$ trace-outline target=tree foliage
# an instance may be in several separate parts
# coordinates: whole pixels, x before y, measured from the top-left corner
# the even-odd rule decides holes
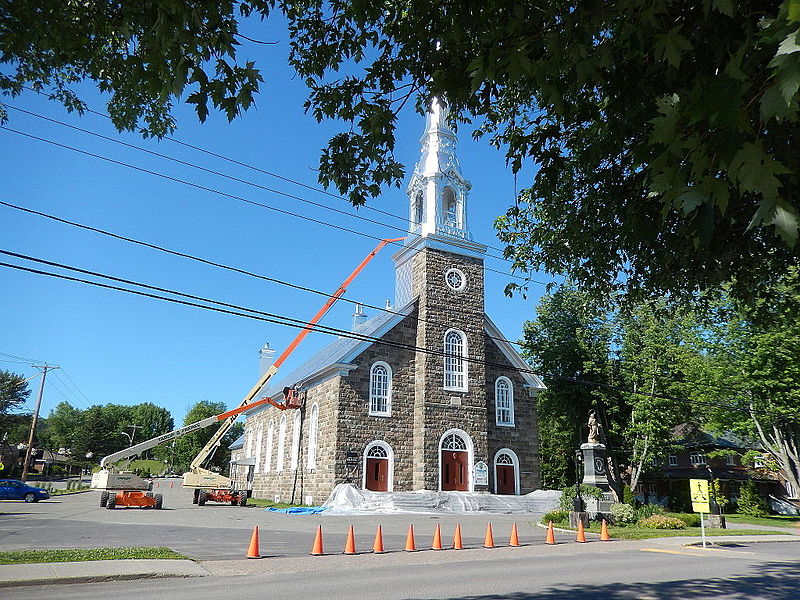
[[[248,16],[255,10],[266,16],[272,3],[258,0],[217,2],[208,0],[186,3],[169,0],[126,2],[97,1],[93,2],[18,0],[0,5],[0,63],[11,68],[0,74],[0,91],[17,96],[26,87],[45,92],[71,110],[83,111],[87,107],[73,88],[87,79],[109,95],[108,108],[114,124],[120,129],[137,129],[145,135],[163,136],[176,126],[173,114],[174,103],[182,98],[195,108],[199,120],[204,121],[211,105],[233,119],[252,104],[262,78],[252,61],[236,64],[236,51],[240,41],[238,18]]]
[[[536,175],[497,227],[517,268],[567,274],[599,297],[617,288],[643,295],[669,291],[673,296],[735,279],[739,296],[797,259],[799,139],[797,135],[800,81],[800,1],[644,0],[521,3],[510,0],[354,2],[350,0],[257,0],[183,3],[166,0],[139,2],[46,3],[21,0],[0,7],[0,61],[9,69],[0,75],[0,90],[17,95],[26,85],[47,92],[71,109],[84,109],[73,85],[88,79],[110,95],[109,110],[117,127],[160,136],[174,128],[173,104],[181,98],[194,105],[202,121],[212,105],[232,118],[250,105],[263,77],[254,63],[237,64],[240,18],[269,16],[273,7],[286,15],[291,39],[290,62],[309,87],[307,109],[317,120],[330,119],[345,123],[322,153],[319,178],[360,204],[403,178],[403,167],[394,155],[396,116],[408,104],[422,111],[432,95],[447,97],[454,121],[471,122],[476,135],[503,149],[512,168],[537,167]]]
[[[26,401],[30,393],[27,382],[24,377],[5,370],[0,370],[0,431],[5,431],[10,427],[14,426],[15,420],[12,413],[18,411]]]
[[[217,430],[216,425],[187,434],[176,440],[174,448],[175,465],[180,469],[186,470],[205,445]],[[204,465],[205,468],[217,468],[221,470],[227,466],[231,454],[227,447],[242,434],[243,428],[242,424],[235,424],[223,437],[219,447],[208,460],[208,464]],[[189,425],[205,418],[219,414],[227,410],[225,402],[212,402],[204,400],[193,404],[184,418],[183,426]]]

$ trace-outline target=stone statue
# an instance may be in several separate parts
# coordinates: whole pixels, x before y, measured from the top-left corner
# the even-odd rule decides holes
[[[591,410],[589,414],[588,427],[589,432],[587,442],[591,444],[600,444],[600,425],[597,419],[595,410]]]

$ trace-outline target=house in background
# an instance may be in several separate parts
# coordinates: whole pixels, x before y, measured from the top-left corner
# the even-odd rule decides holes
[[[456,154],[456,137],[447,124],[447,107],[435,100],[427,116],[421,155],[408,186],[408,237],[395,255],[395,306],[368,319],[358,307],[352,325],[362,339],[340,338],[309,359],[277,385],[271,385],[262,393],[280,400],[284,386],[296,387],[304,401],[301,409],[283,411],[263,406],[247,412],[242,447],[235,450],[237,486],[246,487],[245,474],[252,467],[252,496],[308,504],[324,501],[337,483],[346,482],[374,491],[446,490],[525,494],[539,488],[538,426],[534,396],[545,387],[484,312],[484,246],[473,241],[468,225],[468,194],[471,186],[462,174]]]
[[[766,497],[797,499],[797,491],[776,474],[760,468],[757,462],[754,468],[742,465],[742,456],[755,447],[729,432],[713,435],[703,430],[695,423],[683,423],[673,430],[676,447],[665,459],[657,464],[648,475],[642,478],[634,493],[641,502],[665,503],[671,499],[688,501],[688,483],[690,479],[714,479],[720,481],[721,493],[733,504],[737,503],[742,484],[753,479],[761,496]],[[720,451],[725,451],[723,456],[709,456]]]

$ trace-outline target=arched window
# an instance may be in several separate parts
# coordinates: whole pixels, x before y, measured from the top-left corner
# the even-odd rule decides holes
[[[307,469],[311,470],[316,468],[316,458],[318,429],[318,418],[319,408],[317,403],[313,403],[310,411],[309,424],[308,447],[306,465]]]
[[[285,450],[286,434],[287,423],[286,422],[286,416],[285,414],[280,417],[279,425],[278,442],[277,450],[276,471],[279,472],[283,471]]]
[[[370,372],[370,387],[369,414],[379,416],[391,416],[391,384],[392,374],[391,369],[387,363],[383,362],[377,362],[372,365]]]
[[[441,443],[441,448],[444,450],[467,451],[467,445],[464,439],[459,435],[455,433],[451,433],[444,438]]]
[[[274,423],[270,421],[267,434],[266,455],[264,467],[264,472],[270,472],[272,467],[272,455],[273,451],[274,431]]]
[[[456,194],[452,187],[445,187],[442,192],[442,206],[443,218],[446,224],[451,225],[458,226],[458,211]]]
[[[259,472],[259,463],[261,455],[262,445],[263,429],[263,425],[259,424],[257,431],[255,446],[255,461],[254,472]]]
[[[299,410],[295,410],[294,419],[293,417],[292,434],[291,459],[290,467],[293,471],[297,469],[298,465],[300,442],[301,415]]]
[[[418,192],[414,198],[412,216],[412,229],[418,226],[422,223],[423,219],[423,196],[422,192]]]
[[[254,434],[253,427],[249,427],[251,428],[246,428],[245,433],[245,456],[248,457],[252,456],[252,447],[254,439]]]
[[[513,383],[506,377],[500,377],[496,380],[495,389],[496,424],[500,426],[514,426],[514,412]]]
[[[445,334],[444,343],[444,387],[447,389],[463,391],[467,391],[467,381],[466,362],[464,359],[467,355],[466,335],[462,332],[457,330],[450,330]]]

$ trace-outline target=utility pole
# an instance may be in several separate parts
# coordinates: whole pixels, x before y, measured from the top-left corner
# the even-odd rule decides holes
[[[38,396],[33,415],[31,427],[21,477],[22,482],[27,480],[35,433],[36,428],[43,395],[46,377],[48,370],[58,369],[60,366],[45,365],[33,365],[34,367],[42,370],[42,378]]]

